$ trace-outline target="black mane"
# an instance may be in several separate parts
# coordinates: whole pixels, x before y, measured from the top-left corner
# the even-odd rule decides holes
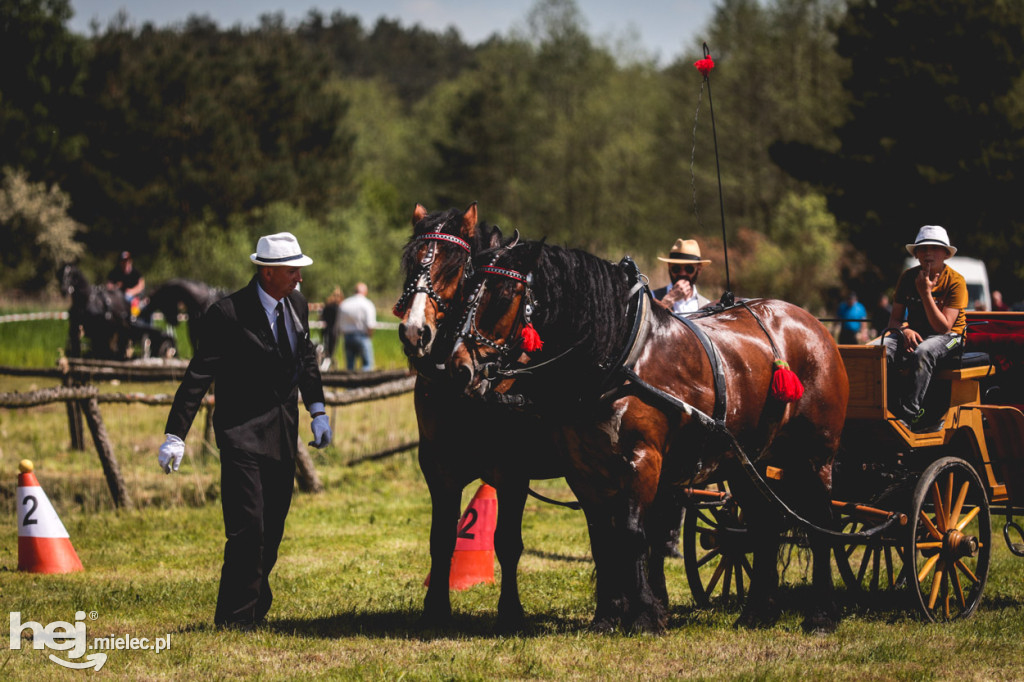
[[[633,284],[630,275],[620,266],[581,250],[548,245],[538,242],[523,242],[499,259],[496,265],[512,268],[524,275],[532,275],[532,290],[536,306],[531,320],[544,342],[543,351],[534,355],[537,363],[571,349],[565,356],[548,366],[550,371],[538,372],[535,380],[554,374],[572,376],[572,382],[553,382],[563,395],[567,390],[579,395],[586,395],[605,380],[606,372],[619,358],[630,334],[629,292]]]

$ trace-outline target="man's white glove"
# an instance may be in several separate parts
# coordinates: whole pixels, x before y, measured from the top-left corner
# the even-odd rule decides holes
[[[331,443],[333,436],[328,417],[326,414],[320,413],[312,418],[312,430],[314,439],[309,445],[316,448],[321,449],[325,447]]]
[[[160,466],[168,475],[172,470],[177,472],[184,454],[185,446],[184,442],[177,436],[173,434],[166,434],[166,439],[159,449],[158,460]]]

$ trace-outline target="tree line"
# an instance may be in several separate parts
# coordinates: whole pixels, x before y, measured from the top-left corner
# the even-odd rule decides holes
[[[1012,191],[1024,176],[1023,6],[1009,0],[892,0],[721,0],[703,33],[716,65],[706,83],[692,64],[704,54],[699,43],[672,64],[661,66],[636,38],[611,45],[593,40],[574,0],[537,0],[518,29],[471,46],[453,29],[439,33],[385,19],[365,28],[355,16],[311,12],[298,22],[266,14],[254,28],[222,28],[201,15],[174,26],[136,25],[124,14],[85,37],[69,31],[70,0],[0,0],[0,236],[5,242],[0,287],[32,292],[54,286],[53,270],[64,260],[77,259],[92,277],[103,276],[117,251],[130,250],[151,284],[173,276],[193,277],[221,287],[239,287],[250,274],[247,256],[259,234],[289,229],[316,261],[305,290],[314,299],[363,279],[378,293],[397,292],[401,284],[397,264],[415,202],[436,210],[477,201],[486,221],[614,259],[631,253],[655,282],[666,278],[657,260],[678,237],[697,237],[714,263],[702,274],[705,291],[725,288],[724,243],[728,243],[730,287],[740,295],[776,295],[821,312],[852,286],[865,298],[894,285],[907,243],[921,224],[944,224],[963,254],[986,259],[994,284],[1011,300],[1024,299],[1024,214]],[[719,219],[719,176],[725,220]]]

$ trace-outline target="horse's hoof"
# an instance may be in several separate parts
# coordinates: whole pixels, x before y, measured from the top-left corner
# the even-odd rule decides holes
[[[605,617],[599,618],[595,617],[588,628],[590,632],[598,634],[608,634],[614,632],[618,626],[617,620]]]
[[[769,628],[775,625],[780,616],[779,610],[770,606],[758,609],[746,607],[734,624],[734,628],[755,629],[760,629]]]
[[[665,633],[667,624],[667,619],[654,613],[644,613],[633,620],[628,629],[631,633],[642,634],[640,633],[660,635]]]
[[[832,613],[826,610],[818,611],[807,615],[801,625],[804,632],[808,634],[831,634],[835,632],[838,626],[838,617],[832,609]]]
[[[448,627],[452,621],[452,616],[451,611],[433,610],[425,610],[417,620],[416,627],[421,630],[434,629],[440,629]]]

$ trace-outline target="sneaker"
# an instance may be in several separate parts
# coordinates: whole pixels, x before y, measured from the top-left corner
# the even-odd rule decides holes
[[[915,431],[923,419],[925,412],[923,408],[922,408],[913,413],[911,410],[905,410],[905,416],[898,421],[906,428],[911,431]]]

